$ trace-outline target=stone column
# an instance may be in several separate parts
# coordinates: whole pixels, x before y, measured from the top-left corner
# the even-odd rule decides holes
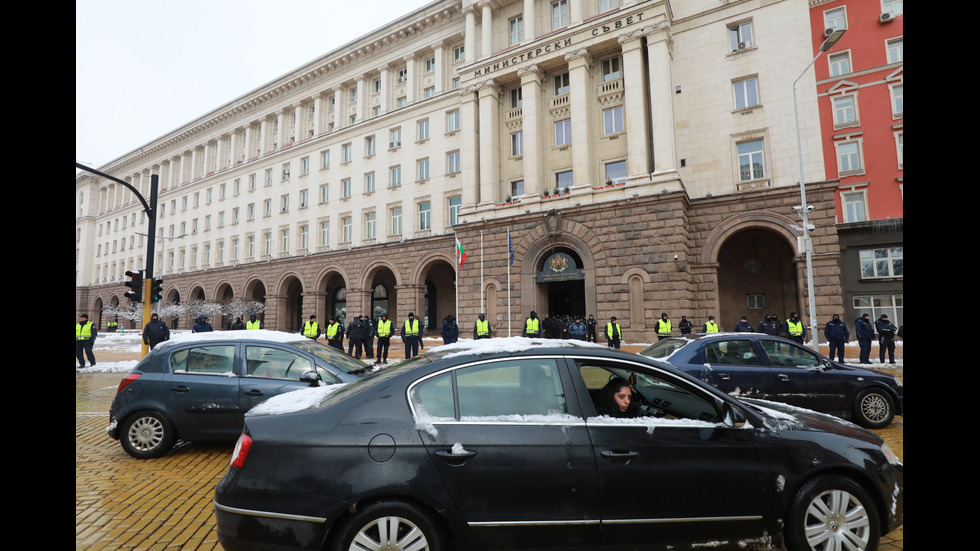
[[[416,57],[416,53],[411,53],[413,54],[404,57],[406,64],[406,105],[410,105],[415,102],[415,98],[417,83],[415,63]]]
[[[632,177],[640,176],[647,177],[650,173],[649,160],[649,145],[648,124],[649,118],[645,91],[644,66],[642,47],[644,31],[622,34],[618,40],[622,47],[624,99],[624,119],[627,138],[627,176]]]
[[[442,40],[432,45],[434,53],[435,64],[434,73],[434,91],[436,95],[440,94],[443,90],[444,72],[444,44]]]
[[[498,121],[501,87],[491,79],[477,85],[479,97],[479,111],[480,131],[479,144],[481,156],[479,161],[480,173],[480,206],[491,205],[498,200],[499,174],[499,162],[500,158]]]
[[[472,208],[481,201],[480,192],[480,160],[479,133],[477,132],[480,122],[478,111],[478,100],[475,88],[469,87],[459,89],[461,104],[460,112],[461,132],[460,149],[463,184],[462,207],[464,211]]]
[[[536,29],[536,25],[535,0],[524,0],[523,11],[522,15],[524,28],[524,42],[530,42],[534,40],[537,34]]]
[[[652,132],[653,159],[654,173],[676,169],[676,149],[674,137],[674,124],[672,98],[674,93],[670,69],[671,59],[670,51],[672,43],[669,26],[665,21],[647,30],[648,65],[650,88],[650,121]]]
[[[594,174],[594,133],[592,112],[593,102],[593,90],[591,74],[593,59],[586,49],[582,48],[565,56],[569,69],[570,98],[569,99],[571,115],[573,163],[573,186],[592,185],[596,180]],[[553,184],[549,183],[549,190]]]
[[[542,107],[542,83],[545,73],[536,65],[518,70],[518,75],[521,79],[522,93],[522,126],[524,146],[523,164],[524,168],[525,190],[541,190],[545,177],[545,168],[544,157],[542,153],[546,140],[544,129],[544,119]]]
[[[462,11],[465,16],[464,53],[468,61],[474,61],[478,59],[476,48],[476,33],[475,8],[472,4],[463,7]]]
[[[389,101],[388,95],[389,83],[389,75],[390,65],[386,63],[378,68],[379,74],[379,79],[381,84],[379,110],[379,114],[383,114],[388,111]]]
[[[490,56],[493,52],[492,40],[493,34],[493,27],[491,6],[492,2],[488,0],[484,0],[481,4],[482,8],[481,27],[482,34],[481,47],[481,58]]]

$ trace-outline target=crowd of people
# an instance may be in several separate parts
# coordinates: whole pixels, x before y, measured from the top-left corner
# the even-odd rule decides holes
[[[387,364],[391,336],[394,332],[391,321],[385,313],[377,320],[364,315],[352,317],[345,329],[342,318],[332,316],[322,328],[312,314],[301,330],[301,335],[314,340],[324,335],[328,345],[344,352],[344,337],[348,340],[346,353],[356,358],[375,359],[375,364]],[[556,339],[571,339],[598,343],[600,332],[610,348],[620,348],[624,332],[614,315],[602,326],[592,314],[585,318],[580,315],[547,315],[543,320],[532,310],[521,328],[522,337]],[[870,364],[871,343],[878,338],[880,362],[885,363],[886,354],[891,364],[895,364],[895,336],[903,337],[903,326],[896,327],[884,313],[874,322],[866,312],[855,320],[855,333],[860,348],[859,363]],[[775,336],[783,336],[803,345],[806,335],[806,329],[797,312],[792,312],[785,321],[775,314],[766,315],[756,329],[745,315],[736,323],[733,332],[759,332]],[[76,325],[76,356],[80,368],[84,368],[86,360],[94,367],[96,362],[92,349],[98,334],[97,327],[83,313]],[[830,348],[829,357],[844,363],[844,346],[851,338],[847,324],[836,313],[823,329]],[[412,311],[401,325],[400,333],[405,349],[405,358],[413,358],[424,347],[422,324]],[[170,338],[170,330],[155,312],[142,331],[143,342],[152,348]],[[443,319],[440,333],[445,345],[457,342],[460,332],[456,317],[450,314]],[[473,326],[473,339],[493,338],[493,329],[485,313],[480,313]],[[663,312],[655,324],[656,334],[660,340],[673,336],[674,326],[667,313]],[[263,322],[253,313],[245,323],[240,317],[227,326],[232,330],[264,329]],[[206,315],[200,315],[196,320],[191,332],[210,332],[214,330]],[[691,334],[697,326],[683,315],[677,326],[680,336]],[[722,331],[712,314],[700,328],[701,333],[716,333]]]

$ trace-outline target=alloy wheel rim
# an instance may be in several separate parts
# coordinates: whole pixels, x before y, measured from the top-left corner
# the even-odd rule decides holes
[[[350,550],[393,551],[424,551],[429,548],[427,539],[424,533],[416,524],[405,518],[396,516],[385,516],[377,519],[369,523],[359,530],[351,544]]]
[[[864,506],[854,495],[842,490],[832,490],[821,493],[813,499],[807,508],[804,520],[804,534],[810,549],[814,551],[862,551],[868,549],[871,530],[869,513]]]
[[[870,394],[864,398],[861,405],[862,411],[866,418],[873,421],[882,421],[887,414],[888,406],[884,398],[877,394]]]
[[[159,446],[164,437],[164,428],[162,424],[158,419],[151,417],[144,417],[136,420],[131,426],[128,435],[130,444],[138,451],[149,451]]]

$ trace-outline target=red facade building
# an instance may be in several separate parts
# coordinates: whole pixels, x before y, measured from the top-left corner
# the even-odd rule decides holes
[[[814,56],[829,29],[847,29],[842,38],[816,61],[815,68],[827,179],[840,178],[836,198],[836,220],[841,252],[841,282],[844,306],[850,310],[842,313],[849,322],[867,312],[875,319],[885,313],[896,325],[903,322],[903,0],[810,0]]]

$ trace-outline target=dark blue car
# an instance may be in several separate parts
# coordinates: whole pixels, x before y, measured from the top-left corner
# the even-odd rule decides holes
[[[787,339],[758,333],[714,333],[662,340],[644,349],[640,354],[663,360],[732,396],[777,401],[849,419],[866,428],[881,428],[890,424],[896,414],[903,415],[903,387],[894,376],[878,371],[859,368],[835,362],[824,356]]]
[[[150,458],[162,456],[180,439],[187,441],[234,441],[241,433],[245,413],[260,402],[283,393],[306,387],[352,382],[363,375],[369,366],[326,345],[295,334],[259,330],[184,334],[156,347],[134,367],[121,382],[110,409],[110,424],[106,429],[110,437],[119,440],[127,453],[136,458]]]

